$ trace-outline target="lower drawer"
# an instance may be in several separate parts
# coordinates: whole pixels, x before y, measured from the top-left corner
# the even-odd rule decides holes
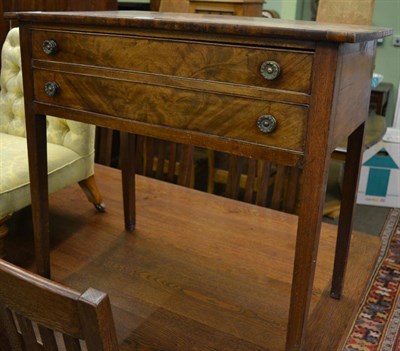
[[[307,107],[291,104],[280,103],[203,91],[199,91],[147,84],[139,82],[76,74],[37,70],[34,73],[34,86],[35,100],[56,106],[65,107],[152,124],[170,127],[176,129],[215,135],[219,137],[238,140],[261,145],[265,145],[297,151],[303,151],[307,115],[308,111]],[[265,115],[272,116],[276,123],[276,128],[270,132],[261,131],[258,121]],[[55,95],[49,96],[45,91],[45,85],[49,82],[56,82],[59,88]]]

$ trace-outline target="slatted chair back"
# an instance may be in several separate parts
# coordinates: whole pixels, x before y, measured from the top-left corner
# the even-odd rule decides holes
[[[172,12],[185,13],[189,13],[190,4],[190,0],[160,0],[159,7],[158,11],[163,12]]]
[[[347,24],[371,25],[373,16],[374,6],[375,0],[349,0],[345,1],[339,0],[319,0],[318,3],[317,15],[316,20],[319,22],[325,22]]]
[[[81,351],[81,345],[86,344],[83,349],[90,351],[113,351],[118,350],[118,346],[109,298],[106,294],[97,290],[90,288],[81,294],[62,285],[22,269],[0,259],[0,320],[7,333],[13,351],[54,351],[58,350]]]
[[[299,169],[295,167],[289,167],[275,164],[267,161],[254,159],[217,152],[210,150],[208,152],[208,192],[220,194],[230,198],[256,204],[262,206],[290,213],[296,213],[296,208],[297,184],[299,180]]]
[[[136,173],[157,179],[163,180],[187,187],[194,187],[194,147],[191,145],[186,145],[143,136],[137,136],[137,150],[136,154],[138,158],[136,164]]]

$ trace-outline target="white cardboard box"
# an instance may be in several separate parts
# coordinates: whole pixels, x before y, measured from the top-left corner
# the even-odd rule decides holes
[[[364,152],[360,177],[358,190],[357,203],[376,206],[391,207],[395,207],[400,208],[400,143],[380,141]]]

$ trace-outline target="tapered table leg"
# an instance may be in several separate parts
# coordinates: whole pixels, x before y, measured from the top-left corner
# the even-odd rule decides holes
[[[320,234],[323,207],[325,196],[330,157],[329,146],[331,142],[332,124],[333,102],[326,99],[327,95],[332,98],[335,78],[334,73],[330,68],[337,66],[337,56],[330,46],[321,45],[316,49],[313,88],[315,92],[312,98],[307,122],[309,126],[307,132],[300,198],[299,217],[297,233],[293,274],[286,345],[286,351],[306,351],[306,328],[312,292]]]
[[[331,296],[337,299],[341,297],[350,245],[353,222],[353,218],[358,186],[359,174],[361,165],[363,146],[364,129],[365,123],[363,123],[349,136],[348,140],[342,189],[342,195],[339,220],[334,267],[331,291]]]
[[[325,193],[327,169],[329,165],[328,162],[324,163],[314,163],[306,166],[303,171],[302,198],[299,210],[299,218],[296,242],[295,258],[293,274],[290,307],[286,351],[305,351],[306,325],[312,292],[320,234],[322,213],[322,206],[316,206],[316,204],[323,204]]]
[[[48,191],[47,150],[46,125],[46,116],[40,115],[26,117],[27,128],[26,129],[27,135],[30,183],[33,220],[34,239],[35,249],[36,266],[38,274],[50,278],[50,254],[49,219]]]
[[[132,232],[135,228],[136,219],[135,206],[135,179],[136,159],[135,155],[136,149],[136,135],[121,131],[120,138],[121,149],[120,154],[120,162],[122,177],[123,202],[124,206],[124,211],[125,229]]]

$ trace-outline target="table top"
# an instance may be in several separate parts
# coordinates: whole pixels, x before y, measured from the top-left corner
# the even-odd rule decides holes
[[[222,34],[261,37],[273,35],[274,39],[323,41],[354,43],[378,39],[392,34],[392,29],[388,28],[355,25],[314,22],[308,21],[294,21],[256,17],[246,17],[211,15],[187,14],[134,11],[106,11],[104,12],[22,12],[18,14],[18,20],[23,21],[65,24],[63,23],[78,24],[128,27],[146,29],[155,29],[177,31],[199,32],[213,34]]]

